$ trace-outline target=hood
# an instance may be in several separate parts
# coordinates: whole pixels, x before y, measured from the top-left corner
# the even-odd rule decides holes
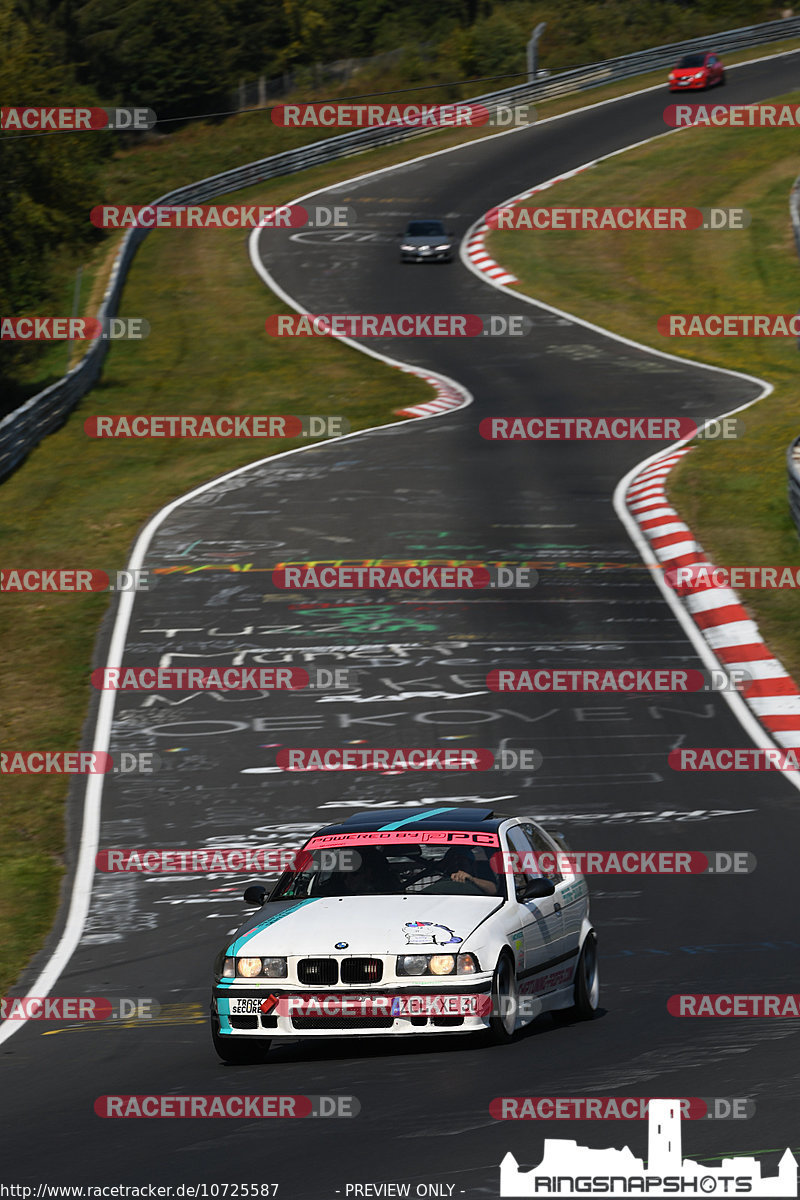
[[[331,897],[267,904],[242,927],[227,952],[234,955],[275,956],[307,955],[336,955],[346,950],[349,955],[371,955],[413,953],[418,947],[421,952],[435,952],[437,948],[447,946],[449,952],[457,952],[475,929],[502,901],[497,896],[411,895]],[[336,942],[346,942],[347,946],[337,950]]]

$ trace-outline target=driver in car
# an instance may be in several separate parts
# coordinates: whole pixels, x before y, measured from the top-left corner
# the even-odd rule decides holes
[[[446,852],[438,864],[431,864],[426,874],[413,880],[405,890],[417,892],[448,879],[456,883],[467,883],[472,884],[488,895],[498,895],[497,883],[486,874],[478,873],[481,869],[477,864],[474,852],[464,847],[450,847]],[[483,864],[489,871],[488,864]]]

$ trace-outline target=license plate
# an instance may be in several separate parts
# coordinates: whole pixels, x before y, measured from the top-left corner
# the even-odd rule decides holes
[[[249,1015],[259,1015],[260,1011],[261,997],[238,997],[229,999],[230,1010],[229,1008],[230,1015],[236,1016]]]

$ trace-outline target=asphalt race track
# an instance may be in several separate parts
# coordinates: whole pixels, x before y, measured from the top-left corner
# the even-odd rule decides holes
[[[274,1043],[268,1066],[225,1067],[212,1051],[206,1016],[214,955],[242,918],[245,877],[96,875],[86,932],[52,994],[153,996],[162,1008],[156,1022],[57,1024],[30,1022],[0,1046],[4,1078],[2,1113],[8,1183],[277,1182],[284,1200],[333,1200],[354,1183],[395,1182],[453,1184],[452,1196],[498,1196],[498,1163],[509,1149],[527,1167],[539,1161],[545,1135],[646,1153],[646,1123],[497,1122],[488,1113],[493,1097],[594,1095],[750,1097],[757,1109],[750,1120],[683,1123],[683,1152],[695,1159],[797,1146],[797,1020],[675,1020],[666,1003],[672,993],[796,991],[800,879],[792,861],[800,796],[779,774],[675,773],[666,763],[676,746],[744,746],[752,743],[720,695],[637,697],[496,695],[485,688],[486,671],[499,666],[700,667],[698,655],[655,586],[611,506],[615,484],[659,443],[488,443],[478,435],[478,421],[488,415],[711,417],[747,402],[757,391],[745,381],[646,354],[493,289],[461,266],[400,266],[394,234],[413,215],[441,216],[460,237],[490,206],[588,160],[663,132],[667,91],[653,91],[340,186],[314,199],[355,207],[362,237],[330,238],[265,231],[259,244],[266,269],[299,304],[318,312],[526,313],[534,329],[523,338],[368,343],[386,354],[449,376],[471,391],[473,405],[433,420],[411,421],[256,466],[195,495],[162,521],[147,549],[145,567],[173,569],[134,601],[125,665],[344,665],[364,668],[355,690],[340,694],[118,694],[111,749],[158,750],[164,768],[152,779],[109,776],[104,787],[100,846],[294,846],[317,826],[363,807],[434,804],[442,799],[534,814],[578,849],[747,849],[759,860],[755,874],[735,877],[596,877],[589,882],[601,953],[602,1013],[594,1022],[561,1026],[542,1016],[507,1048],[453,1038],[394,1041]],[[274,562],[401,557],[529,561],[540,563],[537,588],[503,593],[281,593],[270,581]],[[278,746],[441,745],[539,749],[541,769],[470,776],[290,775],[273,770]],[[305,1121],[102,1120],[92,1108],[101,1094],[353,1094],[362,1106],[358,1118]],[[797,54],[730,71],[725,103],[762,101],[797,87]],[[77,838],[81,796],[76,793],[72,823]],[[772,1174],[779,1154],[761,1159]]]

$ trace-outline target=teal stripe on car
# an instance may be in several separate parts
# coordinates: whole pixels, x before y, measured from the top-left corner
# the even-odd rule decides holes
[[[414,815],[393,823],[380,827],[379,832],[392,831],[407,825],[417,823],[428,819],[428,818],[455,810],[455,806],[447,806],[434,809],[427,812],[422,816],[418,813]]]
[[[251,939],[263,930],[271,926],[282,919],[296,912],[301,908],[314,902],[316,897],[302,900],[263,921],[236,940],[226,951],[226,955],[234,957],[238,955],[243,946]]]
[[[230,1023],[230,1000],[221,998],[217,1000],[217,1009],[220,1025],[220,1033],[225,1034],[232,1034],[234,1031]]]

